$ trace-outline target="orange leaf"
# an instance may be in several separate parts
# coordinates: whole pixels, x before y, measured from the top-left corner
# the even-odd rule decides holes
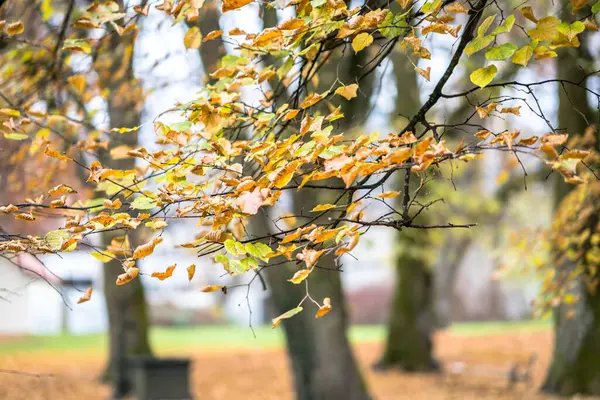
[[[191,265],[187,267],[188,279],[190,281],[192,280],[195,274],[196,265],[195,264],[191,264]]]
[[[323,305],[320,307],[315,316],[315,318],[320,318],[326,314],[331,310],[331,302],[330,298],[325,298],[323,302]]]
[[[166,271],[164,272],[153,272],[151,276],[157,278],[162,281],[172,276],[173,272],[176,267],[176,263],[172,265],[167,267]]]
[[[77,304],[80,304],[89,301],[91,298],[92,293],[93,289],[92,287],[88,287],[85,292],[83,296],[77,301]]]
[[[248,4],[253,2],[255,0],[224,0],[223,3],[222,7],[222,11],[223,13],[240,8]]]
[[[221,290],[225,287],[221,285],[208,285],[201,289],[201,291],[207,293],[214,292],[220,290]]]

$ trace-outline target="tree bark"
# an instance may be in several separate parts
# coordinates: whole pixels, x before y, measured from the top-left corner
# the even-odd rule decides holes
[[[366,400],[370,398],[347,337],[348,320],[341,280],[341,271],[337,268],[334,257],[330,255],[324,255],[318,261],[317,265],[308,279],[308,291],[313,298],[321,303],[325,297],[331,298],[332,310],[319,320],[314,317],[317,309],[308,299],[303,303],[304,311],[282,322],[285,333],[288,353],[294,377],[296,397],[299,400]],[[271,300],[277,316],[289,310],[295,308],[306,294],[305,285],[294,285],[287,281],[300,268],[295,262],[289,262],[284,264],[271,266],[266,269],[267,280],[272,293]],[[312,208],[315,199],[300,191],[294,198],[294,207],[297,214]]]
[[[574,307],[563,304],[559,305],[554,311],[554,320],[555,340],[552,361],[542,388],[545,393],[567,396],[578,394],[600,395],[600,294],[590,292],[586,287],[581,275],[575,279],[572,293],[580,297],[574,308],[575,314],[573,318],[569,318],[567,314]],[[585,89],[565,85],[559,87],[559,125],[572,136],[583,135],[591,120],[590,116],[594,115],[590,108]],[[587,48],[587,41],[584,35],[580,48],[563,49],[557,61],[558,78],[579,81],[592,60]],[[573,187],[564,183],[562,177],[556,176],[557,183],[555,189],[555,205],[559,205]],[[598,223],[598,214],[592,216]]]
[[[384,352],[376,367],[381,368],[399,367],[406,371],[430,372],[438,370],[438,364],[433,355],[433,346],[432,335],[435,329],[435,311],[436,305],[434,299],[435,288],[433,268],[422,255],[428,241],[428,234],[427,230],[407,229],[397,236],[397,252],[395,264],[396,272],[396,284],[388,321],[388,330]],[[394,113],[394,117],[400,117],[397,125],[406,125],[407,120],[405,116],[413,115],[420,105],[419,92],[416,74],[409,60],[397,50],[392,56],[397,89],[397,95]]]
[[[115,284],[118,275],[124,272],[121,263],[115,260],[105,264],[103,269],[104,289],[109,321],[109,359],[104,378],[115,383],[120,394],[127,393],[131,388],[131,378],[127,371],[125,358],[132,355],[150,355],[151,351],[148,338],[148,315],[143,286],[139,278],[121,286]],[[128,37],[119,37],[114,34],[106,44],[107,48],[103,53],[106,59],[100,56],[97,61],[97,67],[102,84],[109,90],[108,111],[111,127],[135,127],[140,125],[140,113],[143,102],[143,91],[140,82],[135,79],[133,71],[133,48],[136,37],[130,33]],[[116,169],[134,169],[136,159],[128,158],[114,161],[106,151],[100,158],[103,166]],[[136,131],[122,134],[112,134],[111,147],[125,145],[135,148],[138,143],[138,135]],[[123,235],[123,232],[103,232],[102,237],[103,248],[109,245],[114,237]],[[129,237],[132,246],[135,246],[135,233]]]

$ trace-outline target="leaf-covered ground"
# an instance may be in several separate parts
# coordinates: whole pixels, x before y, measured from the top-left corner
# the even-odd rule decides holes
[[[436,338],[437,355],[447,366],[457,362],[464,362],[466,367],[463,374],[452,376],[405,375],[394,371],[376,373],[367,368],[376,361],[381,349],[381,343],[360,343],[355,346],[365,371],[372,392],[377,399],[545,399],[535,392],[543,377],[550,355],[552,335],[548,329],[528,329],[520,332],[511,330],[489,334],[485,330],[473,333],[456,330],[439,334]],[[44,350],[33,350],[7,351],[5,340],[0,353],[0,366],[2,370],[0,382],[0,399],[106,399],[110,390],[96,381],[103,365],[103,349],[67,348]],[[246,349],[236,346],[228,349],[217,346],[210,348],[190,348],[186,353],[191,356],[194,362],[192,374],[193,390],[198,399],[250,399],[272,400],[292,399],[291,380],[284,351],[279,347],[260,346]],[[533,352],[538,356],[534,372],[534,382],[530,385],[521,384],[511,389],[507,388],[506,373],[513,362],[525,362]],[[10,373],[10,370],[53,375],[36,377]],[[162,353],[184,354],[179,350]]]

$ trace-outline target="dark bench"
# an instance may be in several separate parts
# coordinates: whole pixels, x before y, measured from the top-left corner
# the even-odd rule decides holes
[[[189,384],[189,373],[190,359],[164,358],[140,357],[132,357],[130,363],[132,378],[133,390],[136,400],[192,400]]]

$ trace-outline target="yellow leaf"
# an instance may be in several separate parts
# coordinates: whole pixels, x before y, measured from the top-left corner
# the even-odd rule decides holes
[[[92,287],[88,287],[85,292],[83,296],[77,301],[77,304],[80,304],[89,301],[91,298],[92,293],[93,289]]]
[[[166,271],[164,272],[153,272],[151,276],[157,278],[162,281],[172,276],[173,272],[176,267],[176,263],[172,265],[167,267]]]
[[[312,269],[304,269],[297,271],[291,279],[288,279],[288,281],[294,284],[299,284],[307,278],[312,271]]]
[[[281,244],[285,244],[293,241],[299,238],[301,234],[301,230],[299,229],[296,230],[296,231],[292,233],[285,236],[280,243]]]
[[[373,37],[368,33],[364,32],[359,34],[353,39],[352,44],[352,48],[354,49],[355,53],[357,53],[362,50],[368,46],[373,43]]]
[[[380,198],[393,198],[397,197],[400,193],[399,191],[391,191],[389,192],[385,192],[375,196],[373,197]]]
[[[24,31],[24,27],[22,22],[20,21],[16,21],[18,22],[9,23],[6,28],[6,33],[11,36],[12,36],[20,34]]]
[[[357,93],[358,85],[356,84],[350,84],[352,85],[343,86],[336,89],[335,94],[339,95],[347,99],[347,100],[351,100],[353,98],[357,97]]]
[[[531,6],[525,6],[527,7],[522,7],[519,11],[521,12],[524,17],[535,23],[539,22],[538,21],[536,17],[535,17]]]
[[[493,79],[497,72],[497,67],[494,65],[490,65],[490,66],[478,69],[470,74],[470,78],[471,82],[478,86],[482,88],[486,87]]]
[[[29,213],[21,213],[16,215],[15,218],[17,220],[30,221],[34,221],[35,219],[35,218],[30,211]]]
[[[90,252],[90,255],[97,259],[99,261],[103,263],[107,263],[115,259],[115,254],[109,251],[104,250],[106,251],[96,251]]]
[[[201,292],[210,293],[210,292],[214,292],[220,290],[221,290],[225,287],[221,285],[208,285],[201,289]]]
[[[315,207],[310,211],[312,212],[316,212],[325,211],[336,207],[336,205],[332,204],[323,204]]]
[[[195,274],[196,265],[195,264],[191,264],[191,265],[187,267],[188,279],[190,281],[192,280]]]
[[[131,281],[136,277],[137,277],[139,273],[139,269],[136,267],[131,267],[124,273],[119,275],[117,278],[116,284],[118,285],[122,285],[127,283]]]
[[[491,134],[491,132],[487,130],[481,130],[474,134],[475,138],[476,137],[483,140],[487,139]]]
[[[278,326],[282,320],[287,319],[288,319],[302,311],[304,309],[300,306],[297,307],[293,309],[292,309],[277,317],[272,319],[272,323],[273,327],[274,328]]]
[[[184,44],[186,48],[187,49],[197,49],[201,46],[202,37],[201,33],[198,27],[193,27],[189,29],[188,30],[184,37]]]
[[[295,172],[301,164],[297,159],[289,163],[278,172],[273,181],[273,185],[277,188],[281,189],[291,181]]]
[[[222,11],[223,13],[240,8],[248,4],[253,2],[253,0],[224,0],[223,3],[222,7]]]
[[[320,318],[328,313],[331,309],[331,301],[328,297],[324,299],[323,304],[316,313],[315,318]]]

